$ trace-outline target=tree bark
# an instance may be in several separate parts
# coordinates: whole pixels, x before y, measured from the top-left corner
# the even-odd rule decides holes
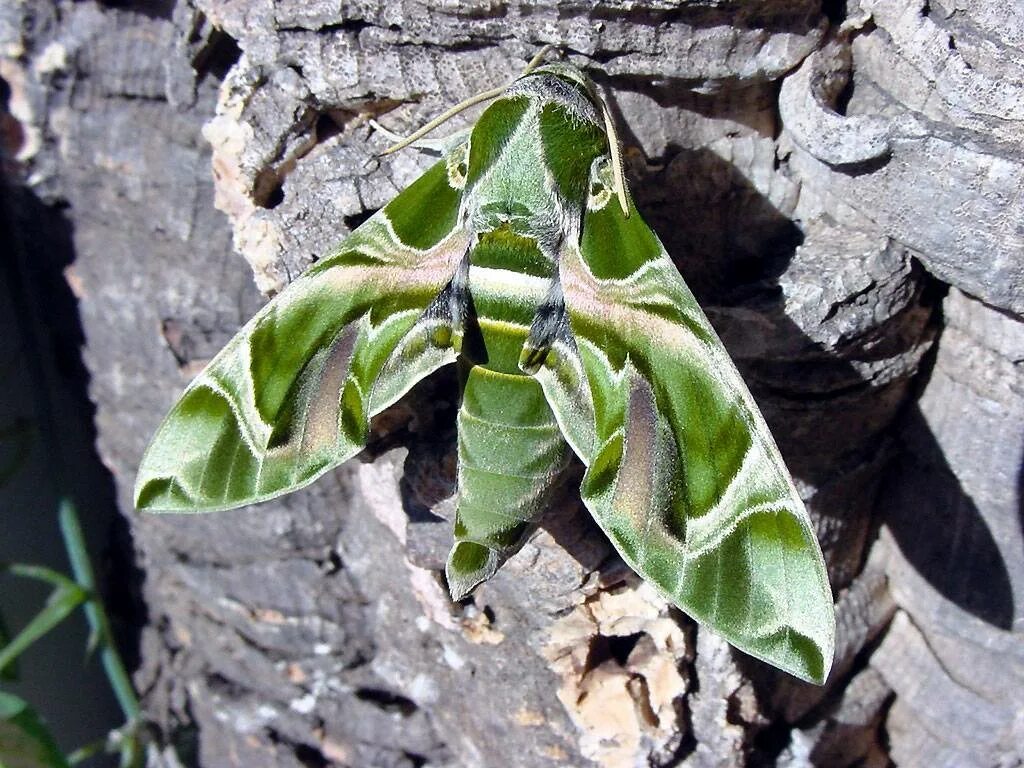
[[[77,256],[70,279],[79,297],[101,451],[131,522],[148,614],[136,680],[164,748],[151,753],[152,764],[170,764],[170,748],[207,766],[742,766],[1014,766],[1024,762],[1024,473],[1024,229],[1024,12],[963,0],[826,3],[806,1],[456,3],[197,0],[179,3],[7,3],[2,11],[3,71],[25,184],[49,205],[67,205]],[[551,512],[538,535],[467,603],[452,606],[437,575],[450,542],[456,385],[451,375],[437,374],[375,422],[368,451],[306,490],[251,509],[195,517],[133,515],[130,489],[143,447],[183,386],[260,305],[263,293],[276,292],[431,163],[413,150],[378,158],[387,143],[368,119],[407,133],[462,98],[511,79],[543,43],[555,43],[603,87],[620,129],[636,205],[664,241],[751,385],[815,520],[837,599],[838,639],[834,672],[823,689],[805,685],[744,656],[658,598],[621,563],[571,491]]]

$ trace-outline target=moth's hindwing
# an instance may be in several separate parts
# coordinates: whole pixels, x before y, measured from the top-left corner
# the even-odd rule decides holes
[[[537,376],[567,439],[588,467],[581,489],[584,502],[629,565],[687,613],[714,629],[736,647],[806,680],[821,683],[831,667],[834,639],[833,602],[823,560],[811,523],[765,422],[727,353],[659,241],[633,207],[627,219],[611,194],[607,163],[598,162],[594,170],[580,243],[566,242],[560,254],[559,273],[572,339],[555,345]]]
[[[265,306],[228,344],[194,380],[160,426],[143,459],[135,488],[138,509],[170,511],[211,511],[263,500],[300,488],[360,450],[365,443],[369,417],[384,409],[428,373],[455,359],[451,283],[467,248],[467,238],[457,223],[463,180],[453,180],[442,160],[343,241],[333,255],[316,264]]]

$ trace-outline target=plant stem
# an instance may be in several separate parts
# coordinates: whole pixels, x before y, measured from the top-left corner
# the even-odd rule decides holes
[[[76,507],[69,497],[62,496],[59,503],[59,524],[76,582],[90,593],[90,598],[83,606],[92,634],[98,641],[99,654],[106,674],[126,720],[133,722],[138,720],[140,709],[130,678],[114,644],[106,611],[98,595],[94,573],[88,555]]]
[[[97,587],[77,510],[68,492],[67,465],[56,421],[53,394],[57,387],[49,335],[39,309],[44,305],[31,278],[27,252],[14,216],[13,201],[7,179],[0,175],[0,240],[9,246],[9,256],[0,260],[0,268],[5,279],[1,282],[7,289],[21,338],[26,373],[31,380],[36,416],[42,443],[51,470],[50,477],[58,499],[58,517],[65,548],[77,583],[90,594],[84,608],[93,638],[97,643],[103,667],[130,730],[139,722],[140,707],[126,669],[114,644],[107,614]],[[135,739],[131,737],[121,753],[136,756]]]

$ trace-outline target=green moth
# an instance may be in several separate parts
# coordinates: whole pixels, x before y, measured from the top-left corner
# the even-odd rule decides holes
[[[458,508],[446,574],[453,600],[461,599],[496,572],[533,531],[573,453],[587,466],[580,490],[584,503],[626,562],[670,601],[744,651],[807,681],[822,683],[831,665],[834,642],[833,602],[824,564],[810,521],[768,428],[730,358],[655,234],[641,219],[626,191],[613,127],[606,106],[585,74],[566,63],[538,64],[539,56],[513,83],[465,102],[401,144],[406,145],[469,103],[495,98],[470,131],[451,138],[443,158],[262,309],[194,380],[163,422],[142,460],[135,491],[139,509],[184,512],[218,510],[261,501],[301,488],[358,452],[367,440],[369,418],[390,406],[425,376],[447,363],[461,366],[462,395],[458,418]]]

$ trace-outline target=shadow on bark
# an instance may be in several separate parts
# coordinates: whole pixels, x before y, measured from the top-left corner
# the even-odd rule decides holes
[[[44,565],[69,573],[69,564],[58,527],[57,495],[68,497],[77,509],[119,648],[130,668],[138,665],[139,633],[147,618],[138,591],[142,576],[134,564],[132,538],[125,519],[118,514],[114,479],[96,451],[95,408],[89,397],[90,378],[80,353],[86,342],[76,297],[71,290],[75,257],[71,224],[59,206],[48,206],[29,190],[3,182],[2,198],[5,252],[5,301],[9,309],[0,320],[5,338],[4,358],[13,364],[3,377],[5,418],[12,407],[30,426],[34,439],[26,448],[25,460],[0,486],[3,508],[15,511],[5,523],[0,560]],[[78,660],[86,653],[86,638],[77,616],[26,653],[26,672],[20,690],[46,714],[65,749],[90,741],[117,725],[118,711],[109,687],[93,659],[84,670]],[[3,607],[18,615],[38,609],[36,588],[21,581],[8,584]],[[34,325],[38,348],[27,348],[18,326]],[[93,701],[88,714],[81,711],[81,696],[65,694],[69,683]],[[49,429],[57,436],[56,451],[48,451],[48,441],[41,437]],[[40,386],[32,371],[39,372],[44,391],[33,394],[31,388]]]
[[[1014,611],[1012,586],[1007,568],[990,530],[971,498],[964,491],[944,457],[920,411],[913,406],[903,420],[901,430],[906,446],[888,473],[881,490],[881,505],[889,511],[884,520],[892,532],[904,556],[938,592],[964,610],[1000,629],[1012,630]]]

